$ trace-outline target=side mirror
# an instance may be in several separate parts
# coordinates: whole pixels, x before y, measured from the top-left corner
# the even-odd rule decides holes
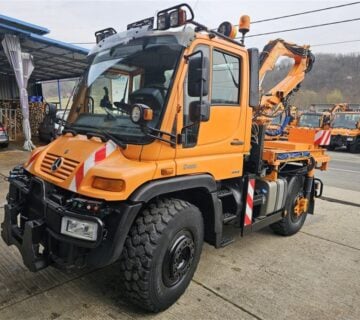
[[[210,116],[210,106],[209,102],[205,101],[194,101],[190,103],[189,108],[189,117],[191,122],[194,123],[201,122],[205,122],[209,120]]]
[[[259,62],[259,52],[257,48],[250,48],[249,50],[248,48],[249,64],[250,69],[249,90],[249,103],[250,107],[255,107],[259,106],[260,101],[259,92],[259,67],[260,69]]]
[[[47,103],[46,102],[45,109],[45,115],[48,116],[54,117],[56,116],[56,112],[57,108],[55,104]]]
[[[209,77],[210,73],[209,66],[209,59],[206,57],[204,57],[202,51],[196,51],[190,56],[188,56],[188,61],[189,65],[188,72],[188,95],[191,97],[200,97],[207,96],[209,91]]]

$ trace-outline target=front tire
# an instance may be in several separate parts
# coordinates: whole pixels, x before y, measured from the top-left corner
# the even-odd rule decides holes
[[[307,213],[305,212],[298,216],[295,212],[295,207],[298,199],[304,197],[304,190],[303,192],[305,178],[302,176],[293,176],[289,182],[288,191],[285,207],[285,216],[279,221],[275,223],[270,225],[270,228],[277,234],[285,236],[289,236],[294,234],[298,232],[302,227],[306,219]]]
[[[201,213],[197,207],[185,201],[177,199],[161,199],[151,204],[142,211],[131,228],[126,240],[120,263],[127,297],[133,302],[143,308],[153,312],[165,310],[178,300],[190,283],[199,261],[203,243],[203,221]]]

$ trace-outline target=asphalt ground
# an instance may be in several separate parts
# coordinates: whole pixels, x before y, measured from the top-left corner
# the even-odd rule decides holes
[[[359,156],[340,152],[330,152],[333,159],[328,172],[318,174],[326,184],[324,194],[326,198],[344,201],[341,203],[318,199],[316,205],[316,214],[308,217],[302,231],[291,237],[276,236],[268,228],[243,238],[238,237],[234,243],[220,250],[205,244],[198,269],[188,289],[175,305],[160,314],[148,314],[127,303],[120,289],[119,268],[117,263],[99,270],[83,270],[68,272],[60,271],[51,267],[37,273],[31,273],[24,266],[16,248],[6,246],[0,239],[0,319],[65,319],[69,320],[96,319],[288,319],[360,319],[360,209],[355,205],[347,205],[342,203],[360,203],[360,188],[358,188],[358,173],[343,170],[359,171]],[[24,152],[12,150],[7,152],[0,151],[0,174],[7,174],[8,170],[16,164],[24,161],[28,155]],[[3,217],[3,205],[7,189],[7,183],[0,178],[0,221]]]
[[[331,158],[329,165],[329,169],[325,172],[318,172],[317,177],[321,178],[326,186],[331,186],[343,189],[358,191],[360,192],[360,154],[355,154],[349,153],[344,150],[340,150],[338,151],[328,152]]]

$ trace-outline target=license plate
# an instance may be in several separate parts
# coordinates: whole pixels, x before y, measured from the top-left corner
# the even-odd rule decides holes
[[[348,136],[347,141],[353,141],[354,138],[353,137],[349,137]]]

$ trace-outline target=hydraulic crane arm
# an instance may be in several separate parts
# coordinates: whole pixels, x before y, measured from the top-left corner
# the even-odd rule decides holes
[[[335,112],[342,112],[349,111],[349,107],[347,103],[338,103],[340,104],[335,104],[329,111],[331,115],[335,114]]]
[[[299,46],[295,44],[289,43],[281,39],[277,39],[269,42],[264,48],[260,56],[260,71],[259,69],[260,86],[267,72],[273,70],[274,67],[279,57],[285,56],[294,59],[294,64],[284,79],[271,89],[269,92],[262,96],[258,110],[257,109],[255,117],[258,123],[265,123],[270,120],[265,117],[271,117],[275,116],[284,110],[287,98],[294,92],[297,91],[307,72],[311,70],[315,58],[309,49],[309,45]]]

